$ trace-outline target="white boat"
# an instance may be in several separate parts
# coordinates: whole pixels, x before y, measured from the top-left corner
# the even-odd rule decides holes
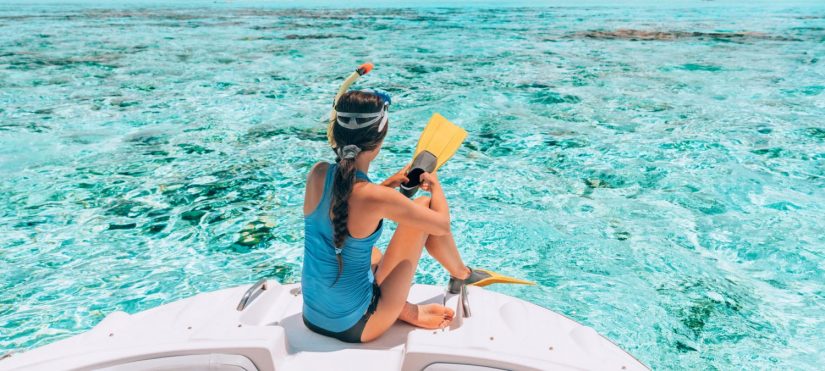
[[[436,302],[456,308],[456,316],[450,327],[438,330],[419,329],[398,321],[391,329],[375,341],[362,344],[346,343],[311,332],[304,326],[301,315],[302,297],[299,284],[285,284],[263,280],[251,286],[247,285],[202,294],[131,315],[115,311],[87,332],[0,360],[0,370],[99,370],[116,371],[151,370],[360,370],[492,371],[504,370],[648,370],[645,365],[593,330],[559,314],[524,301],[478,287],[469,287],[459,295],[447,294],[443,288],[429,285],[412,285],[409,300],[414,303]]]

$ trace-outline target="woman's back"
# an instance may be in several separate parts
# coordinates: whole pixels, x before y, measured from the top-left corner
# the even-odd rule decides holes
[[[305,246],[302,277],[304,304],[303,313],[307,321],[330,331],[343,331],[357,322],[366,311],[372,298],[373,273],[370,268],[372,249],[382,230],[381,223],[372,234],[364,238],[347,237],[340,251],[343,264],[339,274],[339,264],[333,239],[333,227],[330,215],[330,206],[332,202],[332,191],[333,175],[337,166],[333,164],[328,167],[325,173],[322,194],[316,208],[305,216]],[[369,181],[365,174],[357,173],[357,178]]]

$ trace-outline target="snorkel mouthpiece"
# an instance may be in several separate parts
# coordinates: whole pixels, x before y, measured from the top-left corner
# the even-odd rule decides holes
[[[359,66],[356,70],[359,76],[362,76],[368,73],[373,69],[374,65],[374,64],[368,62]]]

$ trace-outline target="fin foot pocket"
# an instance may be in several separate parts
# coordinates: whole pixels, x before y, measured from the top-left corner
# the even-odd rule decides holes
[[[410,198],[415,194],[420,186],[421,181],[420,180],[421,175],[425,172],[431,173],[436,169],[437,157],[428,151],[423,151],[417,156],[416,156],[407,174],[409,181],[405,183],[402,183],[400,187],[402,194]]]
[[[470,269],[471,273],[469,277],[463,280],[451,276],[448,285],[448,292],[452,294],[456,294],[460,292],[462,285],[470,285],[482,287],[497,283],[519,284],[534,285],[536,284],[533,282],[519,279],[507,276],[485,269],[473,269],[468,266],[467,268]]]

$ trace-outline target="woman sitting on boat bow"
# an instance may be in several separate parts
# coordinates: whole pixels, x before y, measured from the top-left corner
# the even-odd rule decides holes
[[[379,185],[371,182],[368,176],[370,164],[378,155],[389,126],[388,113],[390,99],[387,94],[368,91],[351,91],[342,95],[335,103],[335,119],[330,130],[337,158],[334,164],[319,162],[311,169],[307,181],[304,207],[305,223],[305,249],[302,283],[304,299],[303,315],[304,323],[312,331],[348,342],[367,342],[377,338],[386,331],[399,319],[417,327],[432,329],[445,327],[453,320],[454,311],[439,304],[411,304],[407,298],[423,248],[442,265],[458,283],[469,277],[472,271],[463,263],[450,230],[450,216],[446,198],[436,175],[428,173],[421,174],[422,188],[432,195],[411,200],[393,189],[407,180],[405,168]],[[384,255],[374,245],[382,233],[384,219],[394,220],[398,225]]]

